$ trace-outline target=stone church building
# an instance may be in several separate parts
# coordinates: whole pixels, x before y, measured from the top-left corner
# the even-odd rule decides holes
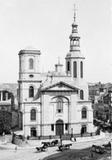
[[[71,34],[69,38],[70,40],[70,47],[69,51],[66,55],[65,60],[65,72],[63,72],[63,66],[59,61],[55,66],[55,71],[46,73],[41,73],[39,69],[40,63],[39,65],[41,53],[39,50],[27,49],[19,51],[19,78],[18,82],[19,88],[19,106],[22,113],[22,128],[25,136],[30,136],[34,137],[41,136],[49,136],[49,135],[53,136],[73,134],[76,135],[89,134],[94,132],[93,125],[93,114],[92,105],[88,98],[88,85],[84,77],[85,61],[85,57],[81,54],[80,47],[80,37],[78,33],[78,26],[76,22],[76,13],[74,13],[74,20],[72,24],[72,30]]]

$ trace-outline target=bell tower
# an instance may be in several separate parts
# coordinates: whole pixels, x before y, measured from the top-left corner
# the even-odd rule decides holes
[[[40,63],[40,54],[41,54],[39,50],[29,49],[23,49],[25,50],[20,50],[19,55],[19,78],[18,82],[19,88],[19,103],[21,104],[19,104],[21,111],[23,107],[22,105],[24,104],[22,103],[28,102],[26,103],[33,101],[35,94],[36,94],[41,82],[40,69],[39,71]]]
[[[70,40],[70,47],[68,55],[67,53],[65,60],[66,58],[66,73],[67,75],[72,77],[74,80],[74,81],[78,82],[83,80],[84,76],[84,61],[85,57],[81,54],[80,47],[80,37],[78,33],[78,26],[76,22],[76,10],[74,10],[74,20],[72,24],[72,32],[69,38]]]

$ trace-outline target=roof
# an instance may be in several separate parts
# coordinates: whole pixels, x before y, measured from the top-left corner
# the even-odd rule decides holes
[[[35,54],[40,55],[41,54],[40,50],[32,49],[24,49],[19,51],[19,55],[26,54]]]
[[[52,72],[51,75],[47,77],[47,78],[42,84],[41,88],[43,89],[44,88],[48,88],[46,87],[52,86],[61,82],[66,85],[69,86],[73,87],[71,88],[75,88],[79,89],[79,87],[75,85],[74,80],[71,80],[71,77],[68,76],[68,77],[64,75],[54,75],[56,74],[52,75]]]
[[[59,91],[61,87],[62,89],[63,85],[65,88],[65,86],[69,89],[71,89],[75,91],[79,91],[77,90],[79,89],[65,82],[61,81],[53,84],[49,84],[49,85],[45,87],[43,86],[41,89],[41,91],[44,91],[52,88],[58,86],[59,87]]]
[[[65,91],[69,92],[67,91],[72,92],[76,92],[77,94],[79,89],[76,87],[68,83],[61,81],[56,82],[56,80],[54,83],[50,83],[50,82],[46,84],[41,85],[40,88],[39,88],[37,93],[34,98],[34,101],[38,99],[38,97],[39,99],[41,94],[43,91],[46,92],[44,91],[49,92],[56,92],[61,91],[61,92]]]

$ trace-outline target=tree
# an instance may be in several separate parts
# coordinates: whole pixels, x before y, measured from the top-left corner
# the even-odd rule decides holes
[[[10,112],[4,111],[0,111],[0,133],[1,135],[4,131],[7,135],[7,133],[10,133],[11,125],[12,118],[12,114]]]

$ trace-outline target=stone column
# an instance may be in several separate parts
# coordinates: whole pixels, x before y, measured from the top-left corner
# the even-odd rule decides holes
[[[8,93],[7,92],[5,93],[6,101],[8,100]]]
[[[68,118],[69,130],[69,134],[71,134],[71,103],[72,102],[68,101]]]
[[[3,91],[1,91],[1,101],[3,101]]]

